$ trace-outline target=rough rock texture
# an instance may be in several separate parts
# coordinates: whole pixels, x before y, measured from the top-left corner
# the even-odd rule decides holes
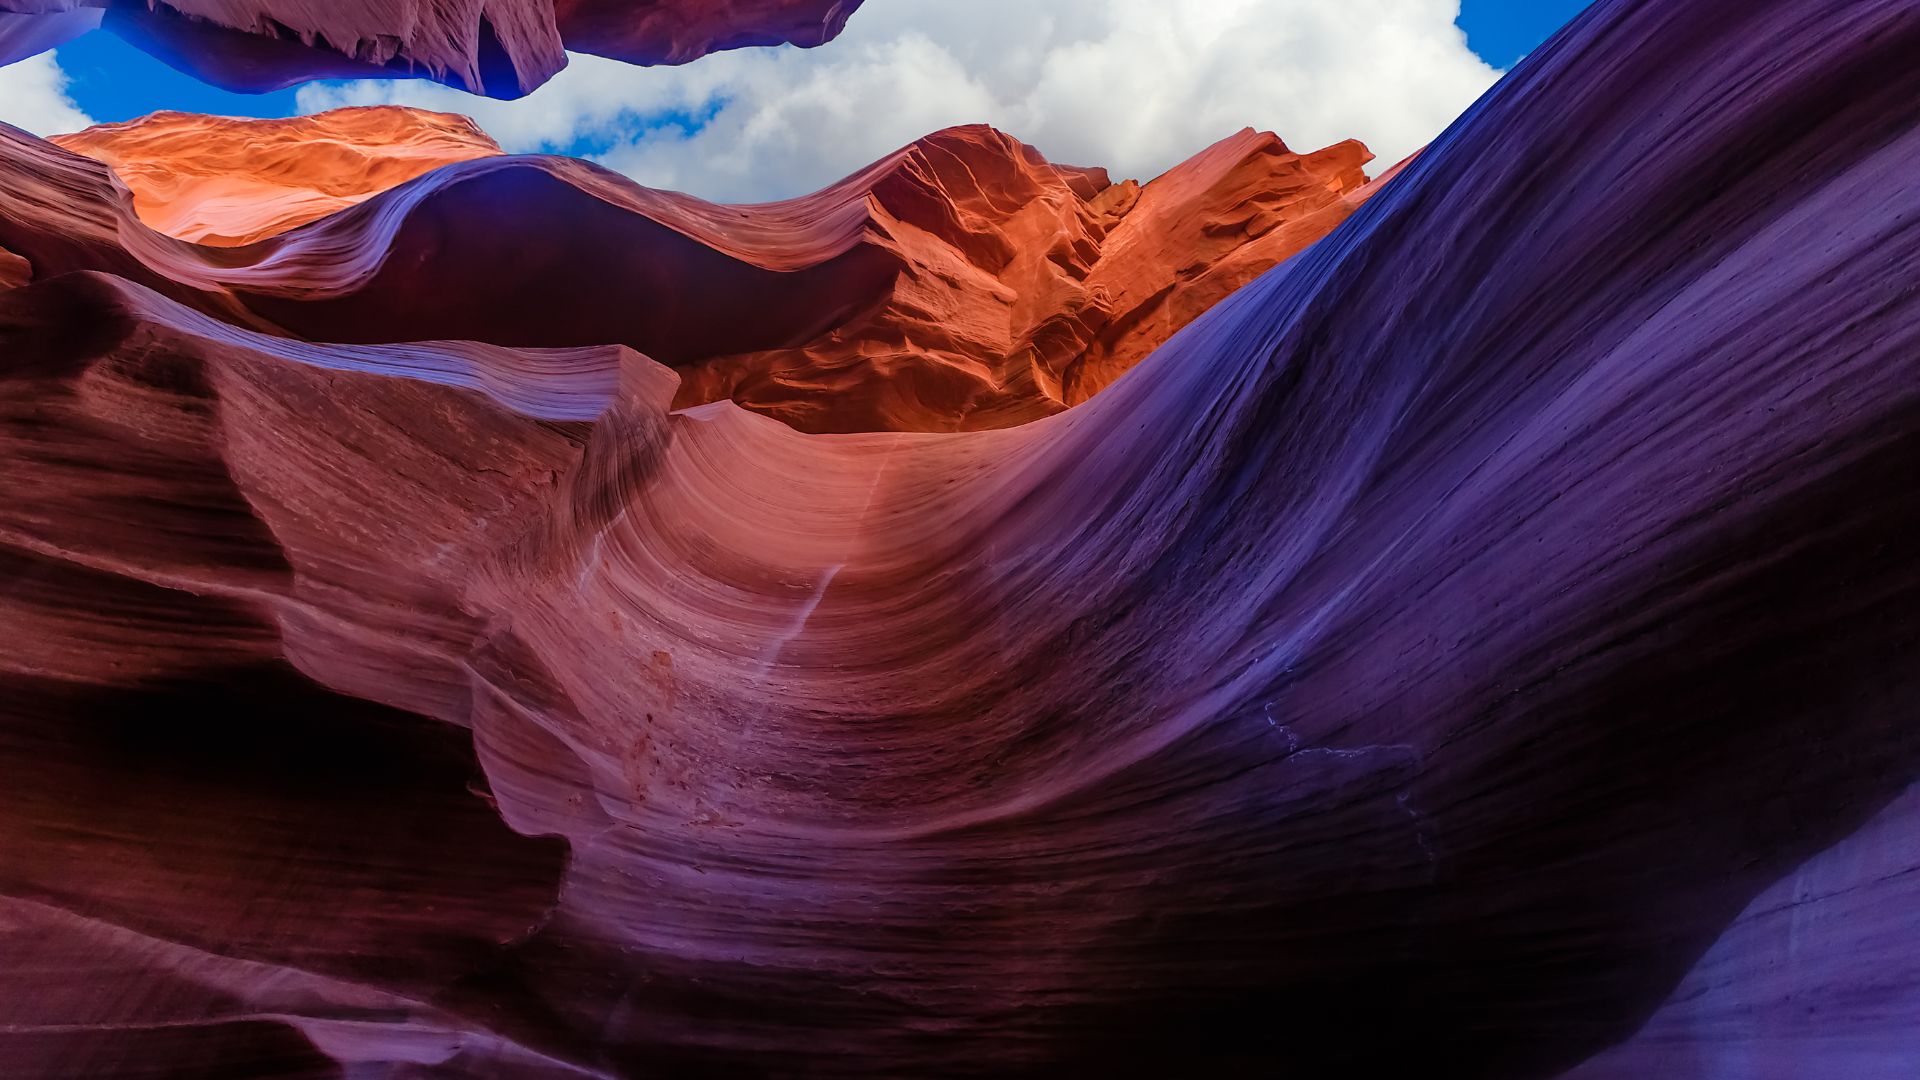
[[[1084,400],[1228,293],[1325,235],[1357,206],[1369,152],[1353,141],[1300,157],[1270,133],[1241,132],[1143,187],[1132,181],[1112,185],[1103,171],[1050,166],[1033,150],[990,128],[975,126],[936,133],[838,186],[793,206],[734,208],[736,214],[792,214],[809,203],[865,198],[864,242],[893,255],[902,269],[862,314],[799,346],[702,360],[688,371],[676,403],[685,406],[726,398],[807,431],[979,429],[1027,422]],[[651,353],[646,340],[627,342]]]
[[[1085,399],[1229,292],[1328,233],[1371,192],[1361,168],[1370,155],[1355,141],[1296,156],[1271,133],[1240,132],[1149,184],[1111,184],[1103,170],[1053,166],[1032,149],[984,125],[939,131],[817,194],[777,204],[727,207],[641,187],[582,162],[552,158],[491,159],[495,147],[456,117],[384,107],[289,121],[218,120],[169,114],[56,139],[60,145],[111,164],[134,193],[137,216],[165,234],[206,243],[250,243],[396,184],[434,163],[470,160],[280,242],[237,253],[205,253],[140,236],[111,187],[77,162],[58,162],[0,183],[39,186],[55,171],[155,274],[248,307],[259,327],[320,339],[366,341],[465,338],[510,345],[568,346],[618,341],[687,372],[676,402],[684,406],[727,398],[807,431],[982,429],[1029,421]],[[118,267],[72,249],[68,206],[49,197],[35,243],[69,248],[42,256],[49,270]]]
[[[265,92],[315,79],[383,76],[429,78],[478,94],[511,99],[530,92],[565,66],[567,48],[649,65],[683,63],[717,50],[791,43],[808,48],[836,35],[862,0],[457,0],[0,0],[0,62],[9,62],[101,25],[135,45],[212,84],[243,92]]]
[[[52,138],[56,145],[107,163],[132,192],[134,209],[144,223],[169,235],[207,245],[238,246],[285,231],[357,203],[446,164],[500,154],[500,148],[465,116],[383,106],[337,110],[313,116],[284,119],[241,119],[168,112]]]
[[[1215,306],[1091,401],[1057,416],[998,431],[810,436],[725,402],[674,412],[675,374],[624,346],[400,342],[407,314],[342,301],[372,266],[434,326],[433,286],[540,304],[603,301],[631,243],[685,250],[614,201],[686,213],[716,255],[624,297],[694,281],[671,299],[787,331],[825,251],[872,220],[866,200],[793,204],[829,222],[738,219],[562,164],[482,159],[225,258],[139,228],[97,164],[17,135],[4,142],[0,244],[32,261],[34,282],[0,293],[0,559],[0,760],[5,762],[0,943],[0,1060],[28,1075],[1216,1075],[1544,1077],[1737,1064],[1740,1044],[1828,1076],[1914,1059],[1912,903],[1920,748],[1920,488],[1920,9],[1898,0],[1607,0],[1523,65],[1331,235]],[[540,214],[550,247],[463,269],[459,256],[515,203]],[[286,334],[292,314],[349,328],[364,344],[323,346]],[[1742,1001],[1778,1018],[1813,1000],[1831,1017],[1739,1031]]]

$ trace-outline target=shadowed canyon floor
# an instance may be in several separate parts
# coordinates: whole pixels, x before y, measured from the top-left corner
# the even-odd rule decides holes
[[[1920,664],[1920,8],[1894,0],[1606,0],[1534,55],[1388,183],[1366,185],[1355,143],[1302,156],[1243,132],[1144,186],[1057,164],[987,127],[940,131],[813,197],[740,208],[644,189],[580,161],[502,156],[452,118],[382,109],[315,117],[337,175],[270,152],[231,163],[222,122],[170,117],[50,142],[0,129],[0,758],[0,973],[0,1076],[1156,1075],[1909,1078],[1915,1060]]]

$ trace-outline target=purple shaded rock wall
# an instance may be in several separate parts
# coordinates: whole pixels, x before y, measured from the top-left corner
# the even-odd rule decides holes
[[[1914,918],[1920,905],[1920,792],[1911,788],[1854,835],[1812,859],[1757,897],[1692,969],[1646,1025],[1628,1041],[1572,1071],[1570,1080],[1626,1080],[1641,1077],[1694,1077],[1703,1080],[1793,1080],[1826,1076],[1863,1080],[1902,1080],[1915,1074],[1914,1018],[1920,1016],[1920,950],[1914,949]]]

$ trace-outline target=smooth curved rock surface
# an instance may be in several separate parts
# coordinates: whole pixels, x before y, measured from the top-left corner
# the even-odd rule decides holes
[[[16,61],[99,25],[185,72],[225,89],[261,93],[317,79],[369,77],[419,77],[496,98],[518,98],[539,86],[566,65],[566,49],[587,52],[644,65],[680,64],[719,50],[786,44],[812,47],[835,37],[862,0],[469,0],[0,0],[0,62]]]
[[[868,195],[741,219],[562,163],[493,158],[456,165],[283,237],[217,255],[140,227],[99,164],[17,136],[5,141],[0,243],[31,261],[34,281],[0,293],[0,557],[0,749],[8,776],[0,967],[32,991],[1,1004],[0,1058],[34,1072],[452,1076],[1205,1074],[1556,1076],[1667,1032],[1658,1062],[1730,1060],[1715,1026],[1659,1019],[1692,970],[1759,987],[1785,892],[1825,946],[1833,1027],[1774,1027],[1791,1059],[1824,1069],[1823,1031],[1912,1060],[1920,1041],[1881,972],[1911,969],[1910,910],[1920,687],[1920,291],[1920,10],[1895,0],[1607,0],[1523,65],[1330,235],[1214,306],[1087,403],[1027,425],[981,432],[809,435],[724,401],[675,411],[676,374],[624,346],[300,341],[286,312],[373,331],[327,290],[412,257],[425,206],[440,230],[510,198],[535,199],[578,269],[627,273],[593,243],[667,206],[738,263],[798,289],[866,236]]]
[[[9,64],[52,49],[99,27],[104,16],[104,9],[74,8],[29,13],[34,10],[17,11],[6,4],[0,4],[0,65]]]
[[[441,166],[501,154],[498,145],[465,116],[378,105],[286,119],[242,119],[167,112],[51,138],[57,146],[105,162],[133,192],[133,208],[143,222],[168,235],[210,246],[240,246],[283,232],[358,203]]]
[[[1643,1077],[1688,1077],[1703,1080],[1794,1080],[1831,1076],[1860,1080],[1901,1080],[1912,1075],[1916,1059],[1912,1018],[1920,1014],[1920,951],[1913,947],[1913,921],[1920,904],[1920,790],[1912,788],[1846,841],[1815,857],[1756,898],[1684,978],[1665,1003],[1632,1039],[1573,1070],[1571,1080],[1636,1080]]]

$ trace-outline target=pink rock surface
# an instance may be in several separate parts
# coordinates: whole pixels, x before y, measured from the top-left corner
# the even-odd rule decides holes
[[[563,162],[492,158],[452,165],[324,220],[241,249],[200,248],[143,227],[102,165],[17,134],[0,141],[0,244],[31,262],[32,282],[0,293],[0,588],[1,964],[0,1060],[28,1075],[1219,1075],[1552,1077],[1580,1067],[1729,1068],[1743,1033],[1711,1022],[1751,1000],[1778,1018],[1809,995],[1835,1011],[1829,1024],[1772,1024],[1768,1060],[1874,1065],[1920,1052],[1910,1020],[1911,913],[1920,685],[1920,291],[1920,12],[1895,0],[1602,0],[1321,241],[1216,304],[1081,406],[1006,430],[811,435],[724,401],[675,410],[676,363],[747,337],[827,333],[868,313],[826,303],[906,271],[868,238],[883,177],[744,217]],[[618,342],[666,310],[682,313],[652,359]],[[1831,956],[1777,970],[1798,925]],[[543,243],[486,223],[537,216]]]

